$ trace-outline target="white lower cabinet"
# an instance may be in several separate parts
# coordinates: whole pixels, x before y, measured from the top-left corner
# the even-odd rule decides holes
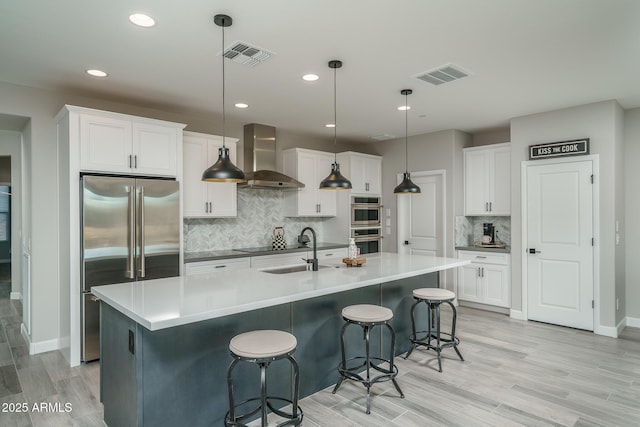
[[[185,275],[191,275],[216,272],[238,269],[250,268],[250,257],[242,257],[240,258],[233,258],[205,261],[194,262],[185,264]]]
[[[458,251],[458,259],[471,260],[471,264],[458,268],[458,291],[457,298],[462,301],[467,301],[510,308],[510,255],[506,253],[483,252],[477,251]]]

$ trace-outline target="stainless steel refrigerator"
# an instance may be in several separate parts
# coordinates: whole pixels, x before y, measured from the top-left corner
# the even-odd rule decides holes
[[[82,360],[86,362],[99,359],[99,300],[90,293],[93,286],[175,276],[179,275],[180,222],[179,213],[179,184],[174,180],[87,175],[82,175],[81,180],[82,190],[81,194],[82,284],[81,290],[82,324]]]

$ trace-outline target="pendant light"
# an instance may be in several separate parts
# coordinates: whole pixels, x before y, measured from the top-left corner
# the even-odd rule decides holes
[[[232,25],[232,18],[227,15],[222,14],[214,15],[214,23],[222,28],[222,138],[223,144],[219,150],[219,158],[214,164],[205,170],[202,176],[202,181],[213,182],[231,182],[240,183],[246,181],[244,173],[232,163],[229,154],[229,150],[225,144],[225,139],[226,135],[225,128],[225,64],[224,49],[225,43],[224,32],[224,28]]]
[[[328,63],[329,68],[334,69],[334,147],[334,162],[332,165],[331,172],[328,177],[321,182],[319,188],[322,189],[332,190],[347,189],[351,189],[352,185],[350,181],[340,173],[340,167],[337,161],[337,122],[336,81],[336,69],[341,68],[342,66],[342,62],[338,60],[333,60]]]
[[[400,91],[402,95],[405,95],[405,170],[402,182],[394,189],[394,194],[417,194],[422,192],[419,187],[411,181],[410,174],[408,170],[408,104],[407,99],[408,95],[412,94],[412,89],[404,89]]]

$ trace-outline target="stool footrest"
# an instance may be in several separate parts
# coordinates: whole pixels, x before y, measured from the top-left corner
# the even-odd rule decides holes
[[[293,405],[292,400],[286,398],[267,396],[266,400],[269,410],[280,417],[289,419],[286,421],[276,425],[279,426],[285,426],[289,425],[298,426],[302,422],[303,416],[303,410],[298,405],[296,417],[292,413],[288,413],[274,407],[271,402],[275,401],[284,402]],[[262,398],[258,397],[250,398],[240,403],[235,405],[236,409],[240,408],[245,405],[252,402],[257,402],[258,406],[254,409],[237,417],[233,420],[229,419],[229,412],[226,413],[225,418],[225,427],[246,427],[243,421],[258,413],[262,408],[260,404]]]
[[[368,364],[365,357],[354,357],[347,359],[347,361],[364,360],[360,365],[349,368],[343,367],[342,363],[338,366],[338,370],[341,376],[348,379],[362,383],[366,386],[370,386],[375,383],[387,381],[394,379],[398,374],[398,369],[395,364],[388,370],[372,363],[376,361],[381,363],[385,363],[389,364],[389,360],[370,356]],[[359,373],[368,367],[382,373],[368,379],[361,376]]]

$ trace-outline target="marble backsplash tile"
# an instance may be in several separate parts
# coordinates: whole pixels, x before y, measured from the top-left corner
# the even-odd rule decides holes
[[[237,201],[238,205],[238,215],[234,218],[189,218],[184,220],[183,227],[185,252],[197,252],[238,248],[266,246],[271,245],[274,227],[283,226],[285,231],[285,238],[288,245],[296,245],[298,233],[306,226],[312,226],[316,232],[318,241],[322,241],[322,231],[323,219],[315,218],[284,218],[284,190],[270,189],[247,189],[238,189]]]
[[[456,246],[464,246],[471,245],[475,242],[480,241],[483,234],[483,223],[493,223],[496,231],[496,241],[500,241],[505,243],[510,246],[511,236],[510,217],[499,217],[495,216],[477,217],[456,216],[455,221],[455,242]]]

